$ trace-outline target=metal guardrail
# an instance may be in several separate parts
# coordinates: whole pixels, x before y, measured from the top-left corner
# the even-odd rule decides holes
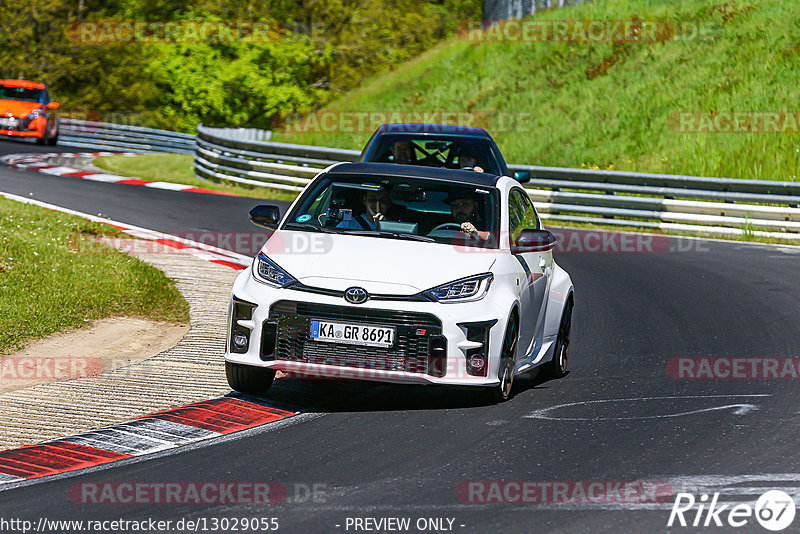
[[[724,233],[764,235],[800,239],[800,182],[713,178],[603,170],[577,169],[522,165],[509,165],[510,171],[527,170],[533,176],[526,189],[542,219],[607,225]],[[199,126],[195,156],[195,172],[201,178],[298,192],[323,168],[340,161],[356,161],[360,151],[321,147],[230,139],[222,135],[220,130]]]
[[[59,124],[59,141],[71,146],[91,148],[102,150],[118,150],[142,152],[158,152],[195,153],[195,136],[170,131],[133,126],[69,119],[60,119]]]
[[[224,129],[211,128],[200,125],[197,129],[197,148],[195,154],[195,172],[198,177],[255,186],[262,186],[291,191],[300,191],[323,168],[340,161],[354,161],[360,156],[360,151],[271,142],[232,139],[224,135]]]

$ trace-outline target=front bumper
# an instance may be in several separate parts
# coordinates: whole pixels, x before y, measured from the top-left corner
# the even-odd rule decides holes
[[[41,132],[37,130],[5,130],[0,128],[0,136],[20,137],[33,138],[42,138],[44,135],[44,131]]]
[[[38,117],[30,122],[27,127],[24,127],[24,119],[16,118],[17,124],[14,128],[5,125],[0,127],[0,136],[15,137],[29,137],[42,139],[45,135],[46,127],[46,120],[42,117]]]
[[[229,317],[225,359],[233,363],[270,368],[312,377],[336,379],[355,379],[401,383],[419,383],[470,386],[489,386],[497,384],[499,360],[509,309],[492,301],[489,295],[478,302],[450,303],[372,300],[360,305],[349,304],[342,298],[289,289],[272,288],[254,280],[249,267],[240,274],[234,285]],[[397,335],[393,348],[366,347],[309,340],[310,322],[313,318],[355,324],[361,323],[395,327]],[[485,357],[485,376],[478,375],[468,364],[467,357],[474,354],[476,342],[467,340],[467,325],[485,321],[489,339],[482,350]],[[237,349],[232,340],[237,333],[248,336],[247,349]],[[238,319],[231,314],[246,308],[247,312]],[[246,303],[257,305],[252,310]],[[234,307],[236,301],[244,304]]]

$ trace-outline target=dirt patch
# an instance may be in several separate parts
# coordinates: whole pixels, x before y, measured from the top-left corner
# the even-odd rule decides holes
[[[100,320],[88,328],[49,336],[31,343],[21,351],[0,357],[0,394],[44,383],[94,377],[105,371],[116,369],[146,360],[177,345],[189,330],[189,325],[156,322],[143,319],[119,317]]]

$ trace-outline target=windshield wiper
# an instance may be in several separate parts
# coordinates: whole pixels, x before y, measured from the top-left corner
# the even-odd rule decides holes
[[[357,230],[355,231],[348,231],[347,234],[352,235],[374,236],[387,237],[420,241],[427,242],[436,242],[436,240],[430,237],[413,234],[371,230]]]
[[[283,228],[290,229],[295,229],[309,231],[316,231],[324,233],[340,233],[342,232],[326,227],[322,226],[318,226],[311,224],[307,223],[303,223],[289,222]]]

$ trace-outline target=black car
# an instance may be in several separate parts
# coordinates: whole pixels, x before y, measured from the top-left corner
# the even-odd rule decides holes
[[[454,125],[422,124],[384,124],[375,131],[362,151],[358,161],[363,162],[395,163],[445,168],[471,170],[501,176],[510,176],[521,182],[530,181],[530,173],[526,171],[516,171],[511,175],[495,142],[486,130],[480,128]]]

